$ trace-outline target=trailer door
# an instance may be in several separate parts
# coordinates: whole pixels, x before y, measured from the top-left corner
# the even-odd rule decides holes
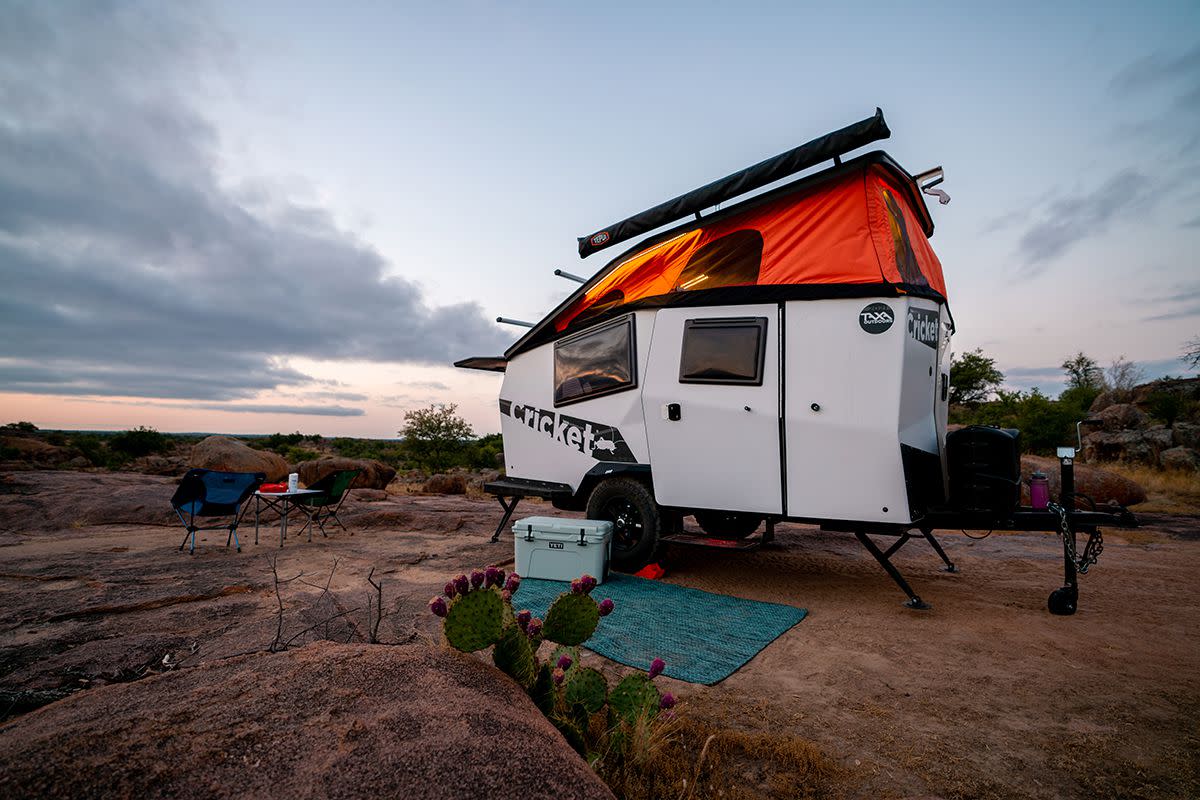
[[[656,500],[664,506],[778,514],[782,509],[779,397],[779,310],[775,304],[765,305],[659,309],[644,375],[643,404]]]

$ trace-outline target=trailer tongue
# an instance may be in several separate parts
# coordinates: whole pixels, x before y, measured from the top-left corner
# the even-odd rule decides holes
[[[1064,551],[1064,585],[1049,597],[1053,614],[1075,613],[1079,580],[1103,550],[1100,527],[1132,527],[1137,521],[1123,508],[1081,510],[1073,479],[1074,448],[1062,448],[1062,489],[1058,502],[1042,508],[1021,507],[1018,432],[982,428],[946,434],[952,318],[940,262],[929,243],[934,228],[924,195],[948,202],[941,167],[914,177],[880,151],[842,160],[850,151],[891,135],[879,109],[875,115],[578,239],[581,257],[683,219],[677,227],[645,238],[584,280],[556,309],[531,327],[501,356],[464,359],[455,365],[505,373],[499,402],[507,476],[484,487],[499,499],[505,513],[492,541],[497,541],[522,497],[535,496],[613,524],[614,567],[633,572],[657,558],[664,544],[693,544],[737,551],[769,541],[777,521],[798,521],[853,534],[904,591],[912,608],[927,608],[890,559],[907,542],[922,537],[954,572],[934,530],[1038,530],[1058,533]],[[701,212],[828,160],[830,167],[706,215]],[[708,537],[685,537],[681,520],[693,515]],[[885,551],[871,537],[896,537]],[[765,522],[767,531],[757,540],[749,536]]]

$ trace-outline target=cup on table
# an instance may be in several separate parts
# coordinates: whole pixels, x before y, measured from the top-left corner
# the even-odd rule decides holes
[[[290,473],[288,476],[288,480],[287,484],[289,492],[294,492],[298,490],[298,473]]]

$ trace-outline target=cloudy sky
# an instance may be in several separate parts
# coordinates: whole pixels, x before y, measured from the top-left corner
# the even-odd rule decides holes
[[[1081,348],[1104,364],[1124,354],[1152,376],[1184,373],[1178,352],[1200,327],[1200,7],[1195,2],[1132,4],[927,4],[869,3],[814,10],[798,3],[440,3],[156,2],[0,0],[0,422],[25,418],[43,427],[115,429],[143,423],[165,430],[395,435],[406,408],[455,401],[480,433],[498,430],[497,376],[448,367],[457,357],[498,354],[520,331],[491,323],[498,314],[535,321],[571,291],[553,268],[591,275],[612,253],[577,259],[575,237],[883,108],[894,136],[883,146],[913,173],[944,164],[952,205],[932,207],[958,333],[955,351],[983,347],[1018,386],[1058,390],[1061,360]]]

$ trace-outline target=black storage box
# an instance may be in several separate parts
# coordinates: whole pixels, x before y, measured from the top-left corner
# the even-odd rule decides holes
[[[987,426],[971,426],[946,434],[946,444],[949,478],[950,505],[961,511],[992,514],[1005,517],[1019,506],[1021,493],[1020,450],[1020,432],[1015,429],[1004,429]]]

